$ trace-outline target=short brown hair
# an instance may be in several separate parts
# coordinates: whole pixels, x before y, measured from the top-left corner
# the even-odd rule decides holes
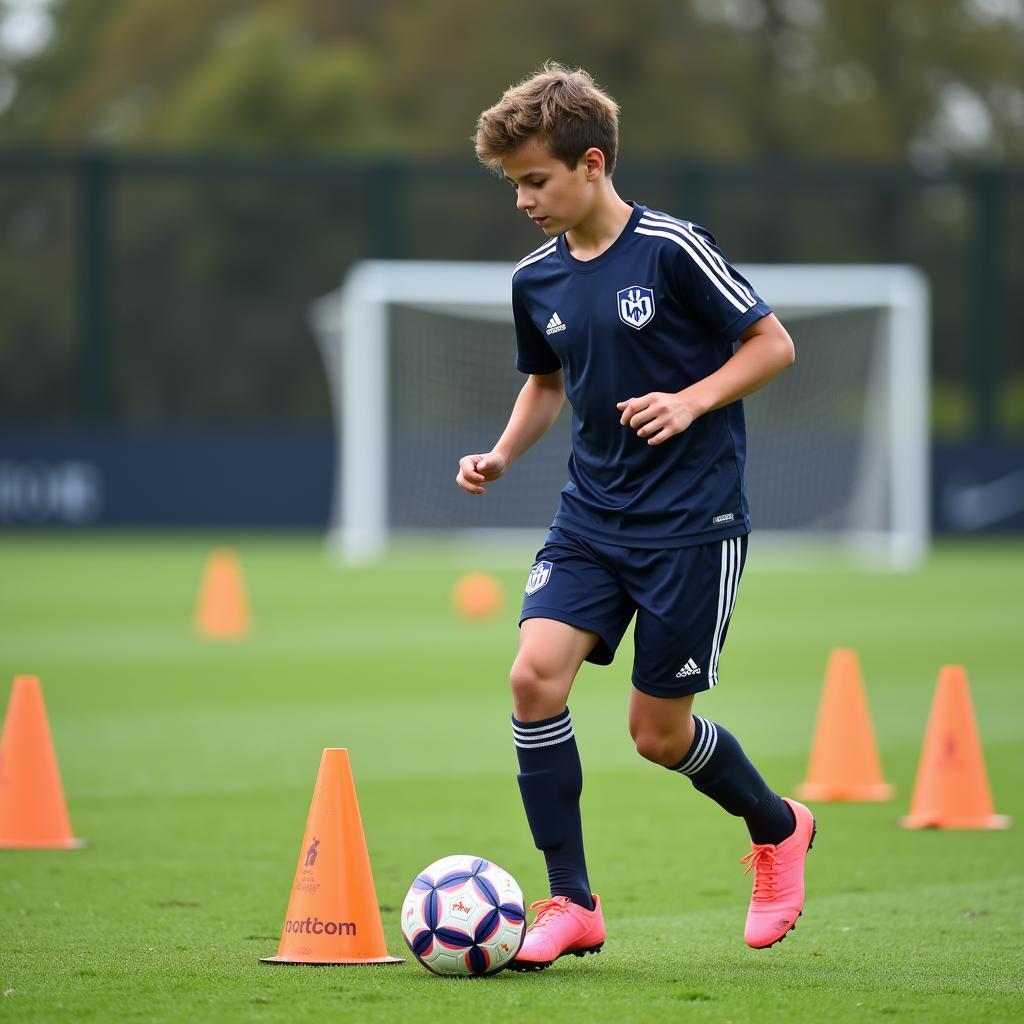
[[[499,102],[479,115],[475,140],[476,155],[484,165],[496,171],[500,171],[500,160],[534,137],[546,144],[551,154],[573,170],[587,150],[593,147],[601,149],[605,157],[605,173],[610,175],[616,162],[618,145],[618,104],[596,85],[592,77],[582,69],[573,70],[550,60],[536,73],[506,90]]]

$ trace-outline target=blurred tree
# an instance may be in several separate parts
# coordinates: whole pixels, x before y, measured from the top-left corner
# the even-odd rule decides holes
[[[36,55],[8,64],[16,79],[15,96],[0,121],[0,137],[11,141],[77,144],[102,142],[120,146],[231,149],[331,145],[357,149],[374,136],[379,119],[372,112],[375,70],[365,55],[327,20],[328,31],[321,33],[315,5],[287,0],[180,0],[171,6],[161,0],[78,0],[56,7],[56,30],[49,46]]]
[[[977,352],[975,377],[990,385],[1018,350],[1008,345],[997,363],[999,291],[1019,291],[1021,202],[954,182],[896,184],[883,176],[841,186],[828,177],[775,176],[766,202],[766,180],[682,173],[672,158],[755,164],[813,159],[847,164],[910,161],[924,170],[967,161],[1020,163],[1024,155],[1024,0],[521,0],[513,6],[467,0],[0,0],[0,146],[244,152],[300,151],[399,158],[385,163],[245,162],[197,170],[154,164],[136,174],[113,167],[108,202],[109,275],[99,290],[109,320],[113,413],[130,422],[243,421],[247,415],[302,423],[327,417],[322,375],[302,317],[310,299],[332,287],[347,264],[364,255],[512,259],[535,240],[528,224],[492,199],[494,185],[473,168],[469,139],[479,110],[549,58],[588,68],[624,107],[622,185],[684,216],[708,217],[726,244],[753,260],[907,260],[927,266],[937,297],[936,369],[948,379],[966,377],[967,352]],[[82,294],[81,227],[92,207],[81,202],[81,177],[41,176],[10,161],[0,197],[0,413],[74,415]],[[444,174],[403,176],[410,157],[451,157]],[[971,231],[1000,222],[1006,252],[990,251]],[[40,16],[35,30],[24,29],[27,6]]]
[[[735,74],[729,94],[734,117],[746,110],[755,152],[877,160],[909,157],[924,163],[965,156],[995,158],[1024,155],[1024,4],[1017,0],[861,0],[856,4],[835,0],[696,0],[693,7],[717,28],[706,52],[712,63],[728,62],[743,35],[756,37],[747,53],[756,74]]]
[[[1024,0],[706,0],[560,0],[523,0],[514,5],[482,6],[475,0],[175,0],[64,0],[53,7],[54,30],[48,46],[36,54],[4,58],[9,96],[0,120],[0,140],[68,144],[102,141],[121,146],[251,149],[302,147],[351,152],[463,154],[479,108],[548,58],[587,67],[625,107],[624,140],[629,153],[724,158],[774,155],[935,163],[954,157],[1024,158]]]
[[[313,147],[329,142],[350,152],[379,147],[385,141],[380,110],[375,110],[377,71],[363,48],[342,40],[323,45],[282,6],[267,6],[236,26],[231,46],[218,59],[205,61],[179,84],[172,99],[162,108],[146,135],[154,142],[189,147],[227,146],[232,148]]]

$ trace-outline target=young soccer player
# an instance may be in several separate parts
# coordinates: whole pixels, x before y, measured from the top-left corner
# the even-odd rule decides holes
[[[549,63],[479,116],[476,154],[515,188],[517,204],[548,238],[516,266],[511,283],[519,368],[527,377],[503,434],[489,452],[462,457],[456,483],[470,494],[482,494],[553,424],[567,395],[574,411],[569,475],[549,534],[529,573],[521,615],[520,647],[511,672],[519,787],[534,841],[545,855],[552,897],[534,904],[537,914],[513,967],[540,970],[562,955],[597,952],[606,940],[602,906],[589,884],[580,817],[582,774],[567,698],[581,663],[609,664],[631,618],[636,617],[629,728],[640,755],[689,778],[694,787],[746,822],[753,848],[743,860],[755,874],[744,939],[753,948],[769,947],[793,929],[804,903],[804,862],[816,828],[809,809],[770,790],[733,735],[721,725],[692,713],[694,695],[714,686],[743,567],[750,523],[743,479],[746,435],[741,400],[793,363],[795,350],[787,331],[701,227],[620,199],[611,181],[617,153],[618,107],[585,73]]]

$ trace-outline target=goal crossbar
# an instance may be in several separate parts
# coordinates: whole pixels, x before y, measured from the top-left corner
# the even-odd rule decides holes
[[[407,261],[366,261],[353,266],[340,288],[312,304],[309,316],[326,366],[338,433],[337,462],[328,542],[346,564],[371,562],[384,554],[391,531],[388,476],[391,366],[389,338],[393,312],[398,306],[511,325],[510,265],[501,263]],[[883,342],[880,366],[874,367],[875,407],[886,423],[878,456],[885,459],[886,527],[883,532],[850,530],[846,540],[876,554],[872,561],[897,570],[913,567],[927,552],[930,531],[928,402],[930,345],[930,303],[927,279],[916,268],[894,265],[742,265],[738,267],[787,323],[830,312],[864,309],[879,310]],[[452,451],[452,471],[461,453]],[[865,465],[860,472],[871,474],[874,467]]]

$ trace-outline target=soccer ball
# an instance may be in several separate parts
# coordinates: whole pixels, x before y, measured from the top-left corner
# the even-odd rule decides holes
[[[452,855],[434,862],[418,874],[406,897],[402,911],[402,932],[411,952],[424,967],[437,974],[469,976],[491,974],[507,966],[520,949],[525,933],[525,915],[522,892],[514,878],[498,866],[484,859],[466,855]]]

